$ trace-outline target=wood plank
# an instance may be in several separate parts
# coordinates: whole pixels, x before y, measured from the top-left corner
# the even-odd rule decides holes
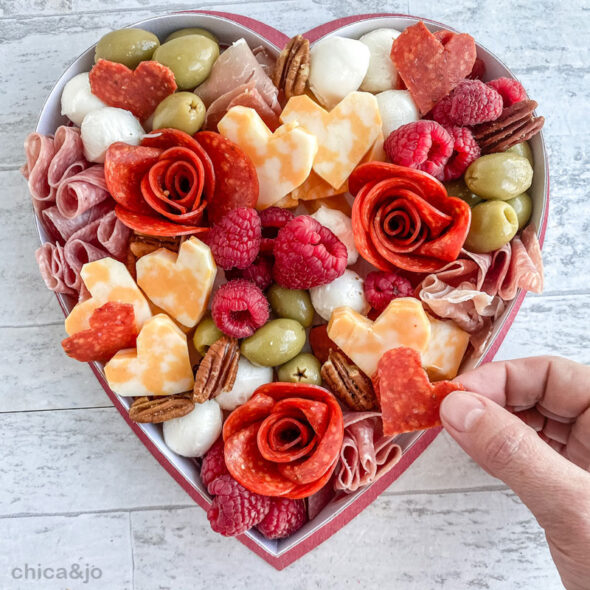
[[[546,590],[556,590],[562,587],[553,565],[542,531],[530,513],[510,492],[483,492],[379,498],[350,523],[321,545],[282,572],[277,572],[236,541],[212,533],[203,512],[195,508],[133,512],[131,516],[136,586],[144,590],[168,589],[183,590],[193,588],[195,579],[205,588],[219,586],[238,588],[255,587],[262,590],[284,587],[296,589],[319,588],[326,590],[346,588],[402,588],[406,590],[476,588],[491,590],[542,588]]]
[[[125,513],[91,514],[71,516],[48,516],[28,518],[9,518],[1,520],[2,533],[0,537],[0,588],[18,590],[34,588],[46,590],[56,590],[90,588],[105,588],[121,590],[133,590],[133,566],[131,552],[129,515]]]

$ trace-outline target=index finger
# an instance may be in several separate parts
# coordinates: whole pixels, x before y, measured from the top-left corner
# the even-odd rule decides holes
[[[489,363],[459,376],[454,380],[461,383],[468,390],[484,395],[503,406],[509,406],[517,408],[525,408],[537,405],[554,416],[569,420],[573,420],[590,408],[590,367],[585,366],[563,358],[546,356],[543,356]]]

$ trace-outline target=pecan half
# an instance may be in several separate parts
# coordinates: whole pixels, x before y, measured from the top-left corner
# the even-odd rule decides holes
[[[129,416],[131,420],[140,423],[159,423],[167,421],[171,419],[181,417],[191,412],[194,408],[194,403],[187,394],[155,397],[140,397],[136,398],[129,409]]]
[[[218,395],[222,392],[231,390],[235,382],[240,354],[237,339],[223,336],[211,345],[200,363],[196,372],[192,400],[196,403],[202,403]]]
[[[310,63],[310,45],[308,40],[299,35],[297,35],[290,40],[277,59],[273,73],[272,80],[274,84],[284,95],[287,100],[294,96],[304,94],[307,81],[309,77]]]
[[[359,411],[367,411],[377,408],[377,401],[371,379],[366,375],[341,352],[330,350],[328,361],[321,367],[321,376],[323,381],[334,393],[337,397],[351,409]]]
[[[473,135],[480,146],[482,153],[491,153],[502,152],[517,144],[530,139],[540,131],[544,124],[544,117],[534,117],[533,112],[538,105],[534,100],[523,100],[503,109],[502,113],[499,118],[491,122],[474,126]]]
[[[181,242],[181,237],[161,237],[142,235],[144,234],[133,233],[129,242],[129,248],[133,255],[137,258],[144,256],[160,248],[164,248],[178,253]]]

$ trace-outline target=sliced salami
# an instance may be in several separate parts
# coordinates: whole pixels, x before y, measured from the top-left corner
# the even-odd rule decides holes
[[[21,168],[21,172],[28,181],[29,190],[34,200],[38,206],[42,206],[53,201],[53,194],[47,178],[48,170],[55,153],[54,141],[52,137],[47,136],[37,133],[32,133],[27,136],[24,144],[26,159],[25,165]]]
[[[100,219],[96,234],[98,243],[113,257],[122,260],[126,257],[128,243],[131,232],[129,228],[122,223],[117,217],[114,211],[112,211]]]
[[[65,126],[63,125],[57,128],[54,138],[54,144],[55,154],[52,160],[47,173],[48,184],[55,189],[66,179],[75,175],[85,169],[90,165],[84,156],[84,150],[79,128]]]
[[[67,355],[81,362],[88,362],[95,361],[106,362],[120,350],[136,347],[137,329],[135,325],[135,317],[133,305],[124,303],[108,302],[94,311],[89,319],[90,328],[74,334],[62,341],[62,347]]]
[[[109,193],[105,182],[104,169],[102,165],[94,165],[62,181],[57,188],[56,195],[56,204],[63,217],[71,219],[77,217],[103,201],[109,198]]]
[[[49,243],[45,243],[35,251],[35,257],[37,261],[41,275],[48,289],[55,292],[70,295],[75,294],[75,290],[69,287],[66,283],[65,277],[66,271],[66,265],[63,248],[62,246]]]
[[[258,179],[255,167],[250,158],[234,143],[217,133],[204,131],[197,133],[195,138],[207,154],[213,166],[216,180],[214,192],[208,203],[207,209],[210,223],[216,223],[229,211],[239,207],[255,207],[258,198],[259,188]]]
[[[104,250],[87,242],[74,236],[64,245],[64,258],[67,265],[67,272],[65,276],[65,281],[68,287],[76,291],[80,291],[82,281],[80,276],[80,272],[84,264],[107,257],[108,253]],[[86,230],[83,227],[79,232]]]
[[[104,216],[110,211],[114,211],[114,204],[112,199],[108,199],[95,206],[74,218],[65,218],[59,211],[56,204],[42,211],[42,219],[46,228],[55,239],[64,243],[75,233],[83,227]]]
[[[383,430],[380,412],[345,412],[344,417],[344,437],[338,465],[336,469],[334,485],[335,489],[347,492],[353,492],[376,481],[387,473],[398,463],[402,456],[401,447],[393,442],[393,437],[383,435]]]

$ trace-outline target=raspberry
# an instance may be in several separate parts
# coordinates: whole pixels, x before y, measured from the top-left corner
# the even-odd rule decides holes
[[[287,537],[293,534],[303,526],[307,520],[307,515],[304,502],[300,500],[292,500],[283,498],[271,499],[270,509],[267,514],[257,528],[267,539],[278,539]]]
[[[384,148],[388,156],[393,163],[424,171],[436,177],[441,177],[444,166],[452,153],[453,140],[445,129],[436,121],[420,120],[402,126],[392,132],[385,142]]]
[[[270,207],[260,212],[262,230],[261,253],[272,253],[275,239],[280,229],[296,216],[291,211],[278,207]]]
[[[267,289],[272,282],[272,258],[265,256],[258,256],[250,267],[243,269],[233,269],[225,272],[225,275],[228,280],[239,279],[244,279],[252,282],[258,286],[263,291]]]
[[[441,125],[446,128],[454,126],[450,118],[450,111],[452,103],[449,95],[438,102],[433,108],[431,114],[433,120],[437,122]]]
[[[517,80],[503,77],[487,82],[487,85],[495,89],[501,96],[503,100],[503,104],[504,108],[508,107],[527,98],[526,92],[521,84]]]
[[[401,297],[410,297],[413,293],[413,288],[409,280],[393,272],[373,271],[366,276],[364,283],[364,288],[365,296],[369,304],[378,312],[382,312],[393,299]]]
[[[478,80],[464,80],[455,88],[445,100],[449,99],[450,105],[446,107],[447,117],[452,124],[459,127],[475,125],[497,119],[501,113],[503,108],[502,96],[493,88]]]
[[[460,178],[471,163],[480,156],[480,148],[469,129],[464,127],[454,127],[447,130],[453,139],[453,152],[444,168],[442,179],[444,182]]]
[[[226,270],[234,267],[243,268],[250,266],[258,254],[261,240],[261,221],[255,209],[243,207],[232,210],[222,217],[218,223],[214,224],[209,233],[207,241],[217,265]]]
[[[219,477],[229,473],[226,466],[224,458],[224,444],[221,437],[209,450],[203,459],[201,466],[200,474],[203,485],[208,489],[209,493],[211,493],[210,488],[211,484]]]
[[[329,283],[343,274],[346,268],[348,257],[347,247],[327,228],[311,217],[303,215],[296,217],[287,223],[279,232],[274,244],[274,253],[275,257],[274,276],[275,281],[284,287],[292,289],[306,289]]]
[[[215,496],[207,513],[207,517],[213,530],[225,536],[233,536],[240,535],[261,522],[269,512],[271,501],[269,497],[250,492],[229,475],[221,475],[211,484],[209,492]]]
[[[481,58],[476,58],[471,73],[467,77],[467,79],[477,79],[481,80],[485,74],[486,68],[485,63]]]
[[[269,319],[269,304],[263,293],[254,283],[241,279],[230,281],[220,287],[214,295],[211,308],[211,312],[214,322],[219,329],[229,336],[237,338],[244,338],[251,335]]]

